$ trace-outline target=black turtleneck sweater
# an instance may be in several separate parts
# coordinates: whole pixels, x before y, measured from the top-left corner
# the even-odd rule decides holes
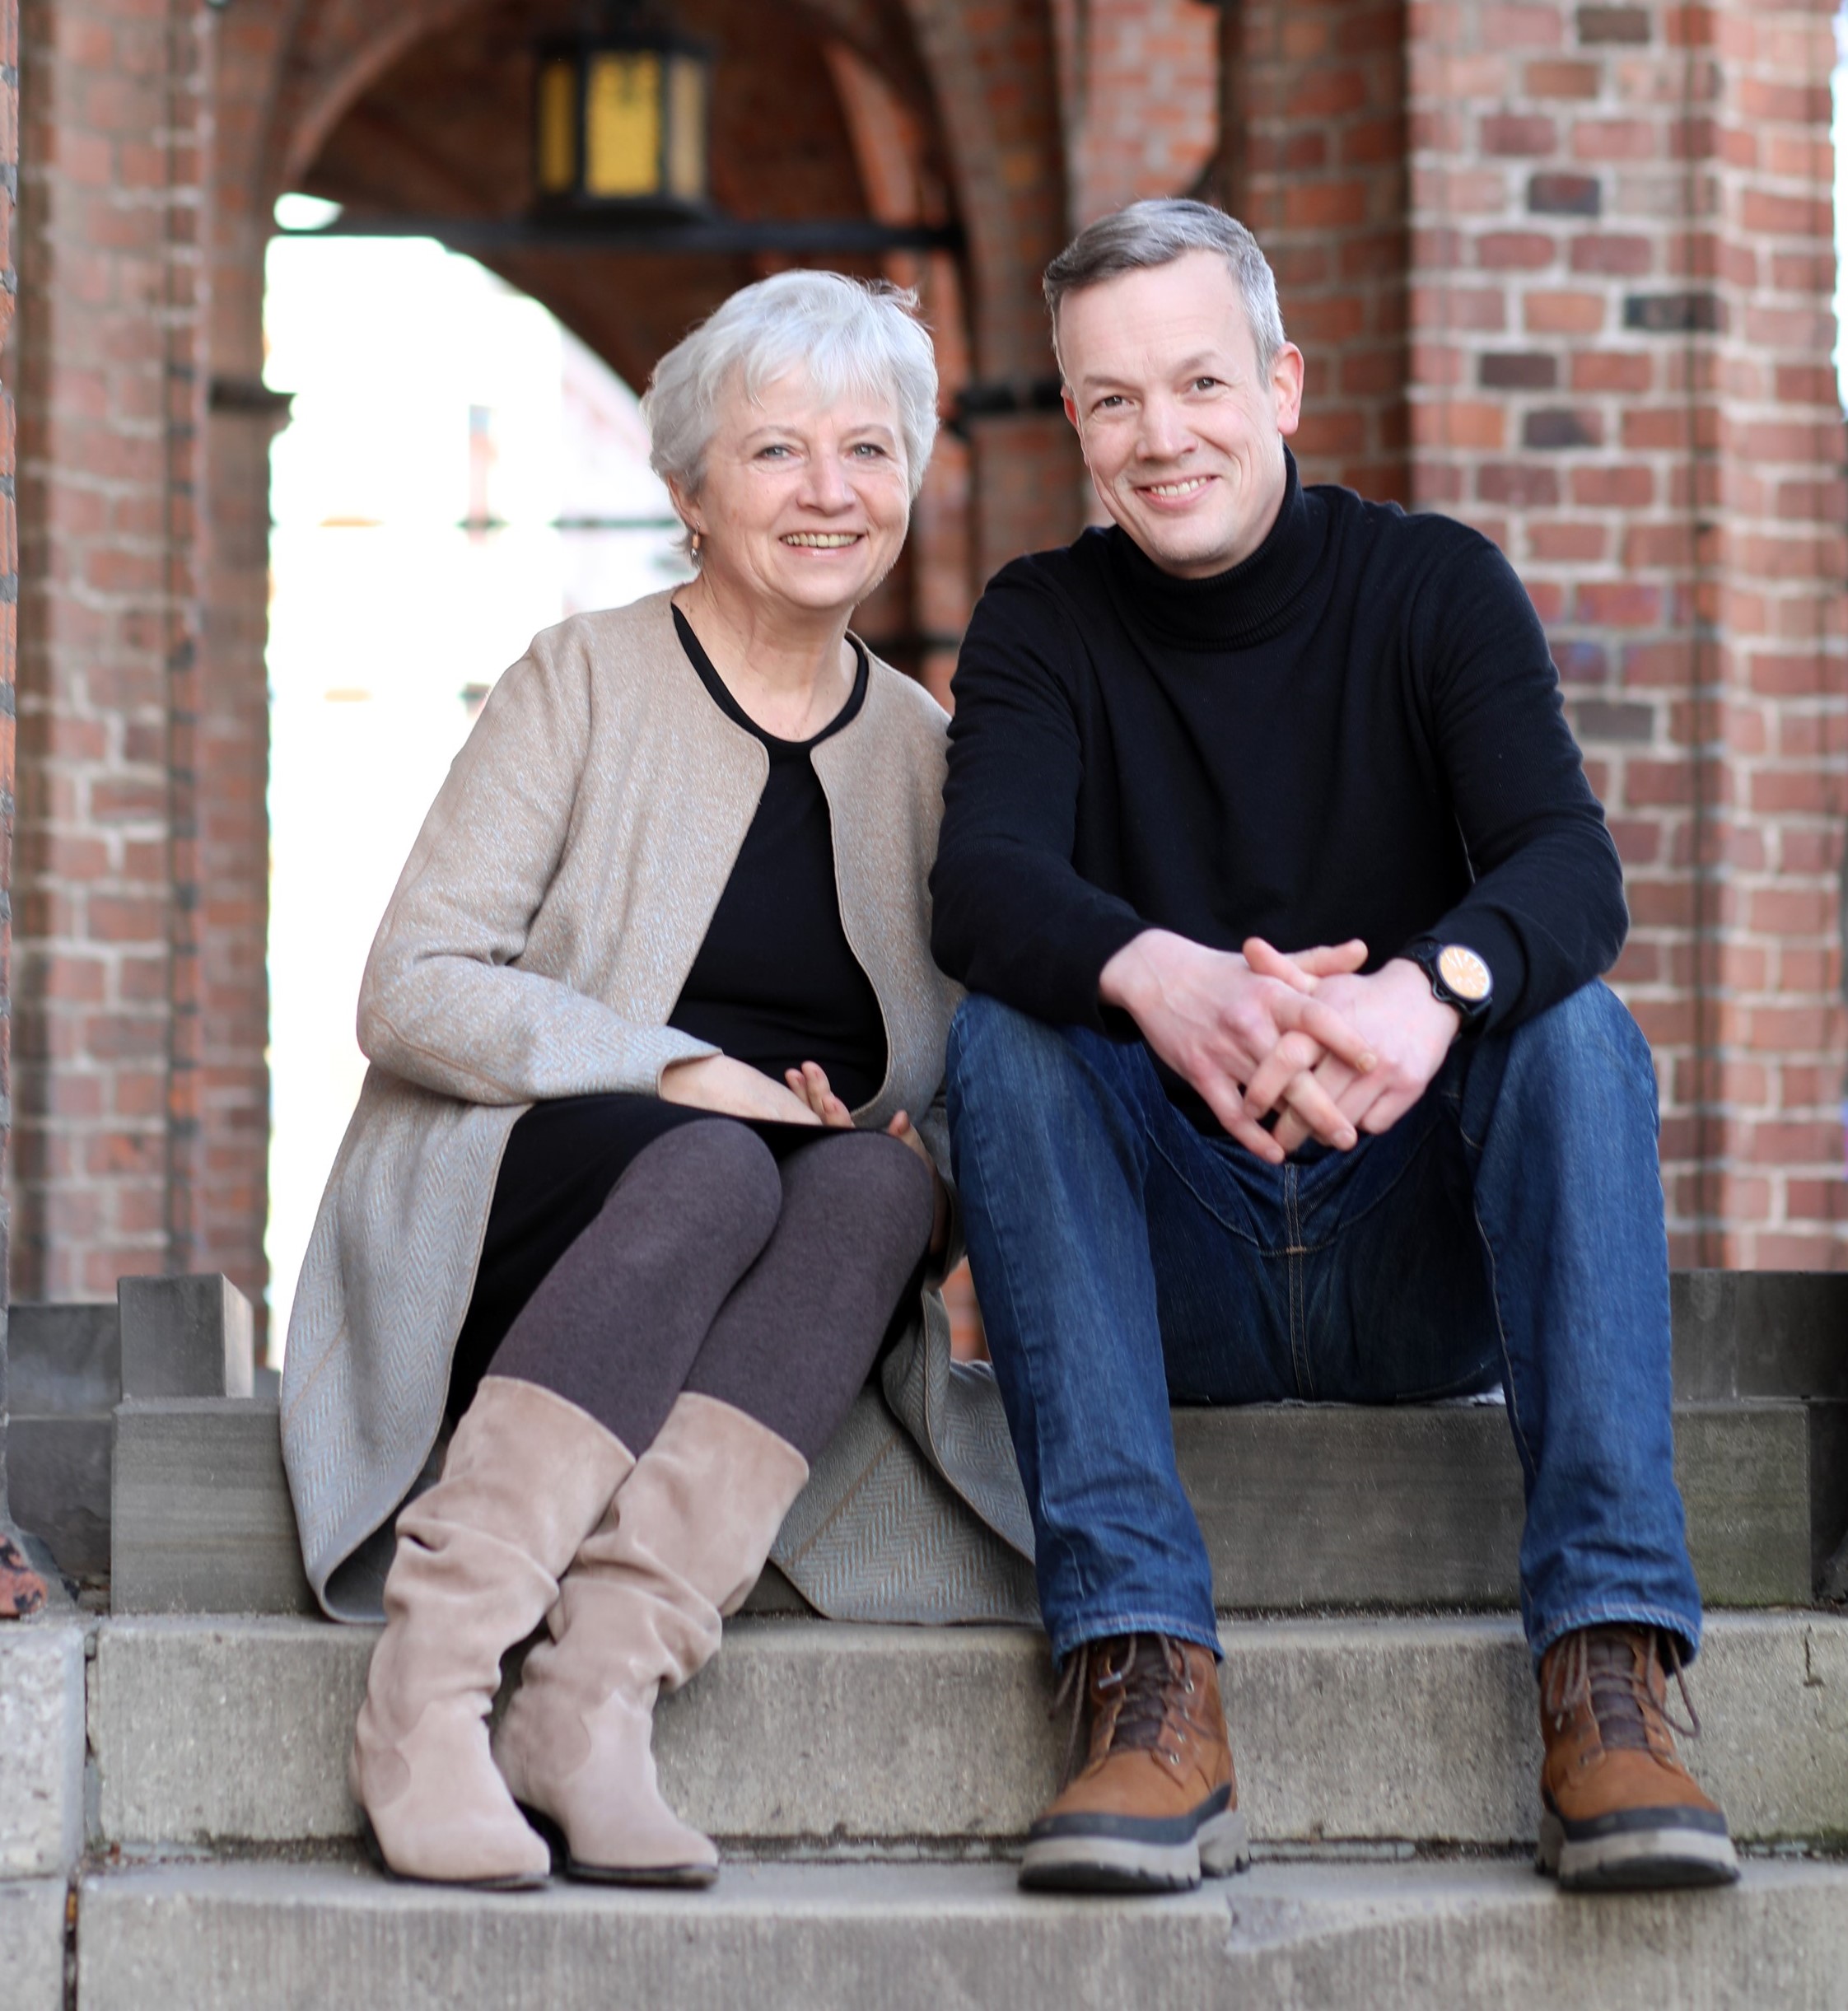
[[[1071,546],[1016,560],[994,577],[974,613],[955,674],[945,819],[933,884],[935,954],[949,975],[1052,1023],[1107,1026],[1097,996],[1100,970],[1118,949],[1152,926],[1227,950],[1255,933],[1286,950],[1363,938],[1374,969],[1421,937],[1468,945],[1493,973],[1493,1028],[1519,1024],[1610,967],[1627,928],[1619,862],[1567,725],[1542,626],[1514,572],[1489,540],[1454,520],[1367,502],[1337,487],[1301,488],[1293,457],[1278,520],[1257,553],[1224,575],[1191,582],[1164,575],[1119,528],[1088,530]]]

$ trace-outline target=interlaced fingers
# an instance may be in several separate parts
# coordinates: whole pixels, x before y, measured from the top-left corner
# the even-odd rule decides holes
[[[1112,1729],[1112,1748],[1155,1751],[1177,1764],[1181,1755],[1164,1738],[1177,1704],[1173,1691],[1184,1678],[1184,1663],[1175,1646],[1161,1635],[1126,1636],[1120,1665],[1110,1659],[1114,1643],[1084,1644],[1067,1660],[1048,1715],[1056,1716],[1070,1698],[1071,1710],[1061,1781],[1062,1789],[1071,1778],[1085,1703],[1094,1690],[1099,1702],[1113,1690],[1122,1692]]]
[[[1652,1710],[1678,1735],[1696,1738],[1701,1735],[1700,1720],[1689,1691],[1678,1641],[1670,1633],[1645,1631],[1643,1658],[1632,1653],[1628,1635],[1587,1629],[1569,1635],[1551,1666],[1544,1707],[1559,1724],[1583,1703],[1589,1701],[1604,1747],[1649,1750],[1648,1724]],[[1683,1725],[1654,1701],[1650,1684],[1650,1659],[1659,1647],[1687,1710],[1689,1722]]]

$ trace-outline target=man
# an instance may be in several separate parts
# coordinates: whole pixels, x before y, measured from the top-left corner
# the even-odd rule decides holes
[[[1426,1400],[1502,1387],[1527,1487],[1520,1582],[1546,1740],[1541,1864],[1570,1886],[1657,1886],[1736,1878],[1725,1821],[1675,1758],[1665,1688],[1697,1649],[1701,1618],[1672,1468],[1668,1290],[1652,1062],[1636,1024],[1600,982],[1626,930],[1619,864],[1566,722],[1543,633],[1518,580],[1491,544],[1463,525],[1300,485],[1285,441],[1299,422],[1304,362],[1283,334],[1272,273],[1244,226],[1204,204],[1145,202],[1090,227],[1048,269],[1046,287],[1068,413],[1111,525],[1004,568],[978,605],[961,656],[935,903],[936,954],[971,991],[951,1035],[950,1110],[973,1272],[1035,1528],[1039,1598],[1054,1654],[1089,1715],[1089,1761],[1032,1829],[1022,1882],[1075,1888],[1173,1889],[1248,1857],[1215,1670],[1217,1637],[1209,1560],[1174,1467],[1169,1402]]]

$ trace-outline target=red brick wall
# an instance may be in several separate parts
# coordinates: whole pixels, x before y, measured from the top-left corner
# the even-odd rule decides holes
[[[0,352],[5,355],[4,376],[0,379],[0,1152],[8,1146],[15,1093],[12,1063],[12,908],[4,892],[13,885],[12,858],[15,824],[18,561],[16,488],[16,416],[12,392],[13,357],[7,349],[18,292],[15,255],[15,206],[19,157],[19,21],[16,0],[0,0]],[[10,1197],[0,1192],[0,1278],[6,1276],[12,1228]],[[4,1492],[4,1452],[0,1445],[0,1495]],[[0,1309],[0,1352],[4,1351],[3,1309]],[[0,1372],[0,1410],[3,1410],[4,1374]],[[0,1519],[6,1514],[6,1502],[0,1498]],[[6,1588],[0,1584],[0,1603],[7,1599]]]
[[[1069,222],[1074,230],[1136,199],[1186,193],[1196,186],[1218,145],[1218,9],[1194,0],[1055,0],[1052,14],[1060,46],[1061,90],[1068,173]]]
[[[1677,1260],[1762,1266],[1843,1262],[1839,870],[1844,716],[1842,430],[1833,376],[1830,15],[1822,8],[1413,2],[1409,13],[1413,152],[1413,480],[1416,500],[1477,521],[1517,563],[1552,633],[1572,715],[1625,859],[1634,929],[1617,979],[1654,1045],[1664,1099],[1664,1162]]]
[[[1243,157],[1221,168],[1225,186],[1272,260],[1287,332],[1305,353],[1304,417],[1295,444],[1306,479],[1340,482],[1379,499],[1407,499],[1406,408],[1407,188],[1405,163],[1405,8],[1402,0],[1269,0],[1246,7],[1233,99],[1244,114]]]
[[[196,894],[201,457],[204,408],[201,212],[209,124],[208,13],[181,0],[30,0],[21,13],[21,311],[16,325],[21,574],[18,684],[21,767],[13,884],[15,1072],[13,1295],[109,1297],[120,1272],[186,1267],[193,1250],[200,1038]]]
[[[1626,861],[1636,927],[1618,978],[1656,1045],[1664,1088],[1664,1156],[1678,1257],[1749,1263],[1841,1262],[1839,842],[1844,726],[1842,441],[1832,371],[1828,13],[1796,7],[1584,6],[1551,0],[1248,0],[1236,51],[1234,146],[1217,165],[1278,264],[1286,320],[1310,362],[1305,470],[1467,516],[1505,544],[1541,604]],[[271,197],[305,171],[355,98],[422,34],[469,31],[454,0],[413,0],[384,16],[347,0],[240,0],[221,17],[186,0],[27,0],[20,315],[5,366],[19,399],[21,528],[14,1000],[14,1295],[106,1296],[119,1271],[195,1264],[261,1289],[265,1135],[265,446],[278,413],[259,394],[261,259]],[[854,142],[865,197],[880,214],[947,201],[968,233],[967,258],[920,269],[946,342],[946,379],[1028,394],[1050,371],[1038,273],[1073,226],[1122,201],[1197,184],[1216,146],[1219,8],[1169,0],[811,0],[891,95]],[[1084,485],[1063,420],[1030,413],[977,419],[934,476],[889,617],[917,642],[959,627],[973,586],[1015,551],[1070,535]]]

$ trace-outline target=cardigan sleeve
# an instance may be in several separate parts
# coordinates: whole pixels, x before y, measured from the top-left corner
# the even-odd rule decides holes
[[[469,1102],[508,1104],[609,1091],[657,1094],[662,1070],[674,1061],[716,1053],[715,1047],[670,1027],[636,1024],[558,980],[517,967],[530,926],[563,856],[589,743],[589,691],[583,664],[534,650],[501,679],[428,814],[375,938],[362,986],[357,1029],[362,1051],[377,1065],[414,1084]]]

